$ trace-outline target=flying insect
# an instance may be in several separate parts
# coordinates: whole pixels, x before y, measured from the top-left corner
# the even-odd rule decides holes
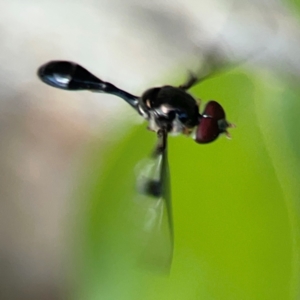
[[[188,92],[190,88],[206,79],[210,74],[203,76],[190,75],[187,81],[177,87],[168,85],[148,89],[140,96],[133,95],[108,82],[103,81],[78,64],[68,61],[50,61],[39,68],[37,74],[43,82],[53,87],[70,91],[77,91],[84,90],[95,92],[111,94],[123,99],[143,118],[148,122],[148,129],[157,134],[157,141],[151,158],[142,169],[139,176],[139,192],[154,199],[149,205],[149,216],[145,225],[147,231],[160,232],[163,225],[168,233],[168,247],[164,247],[165,254],[163,259],[166,265],[170,266],[173,254],[173,226],[171,201],[169,168],[167,154],[167,148],[168,136],[182,134],[190,136],[199,144],[205,144],[213,142],[222,134],[229,136],[228,128],[234,126],[226,120],[225,110],[217,101],[209,101],[201,113],[198,100]],[[163,219],[166,219],[165,225],[161,224]],[[149,243],[153,243],[153,239],[149,239]]]

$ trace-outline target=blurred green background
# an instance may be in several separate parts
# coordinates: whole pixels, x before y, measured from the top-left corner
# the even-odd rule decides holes
[[[135,268],[136,251],[135,246],[138,242],[130,233],[130,220],[128,212],[133,210],[135,194],[135,165],[152,150],[156,138],[154,134],[146,130],[146,124],[131,128],[127,136],[105,150],[104,168],[99,158],[99,147],[92,145],[89,154],[89,161],[86,166],[84,182],[79,190],[79,199],[84,195],[85,204],[79,224],[81,253],[77,257],[79,278],[78,299],[281,299],[299,299],[299,196],[299,131],[300,89],[287,84],[284,77],[278,78],[264,70],[253,73],[236,70],[221,75],[193,88],[192,92],[204,102],[213,99],[219,101],[226,110],[228,120],[236,124],[237,128],[231,130],[232,140],[221,137],[214,143],[200,146],[184,136],[169,138],[169,160],[171,176],[175,239],[175,251],[170,276],[162,276]]]
[[[300,51],[299,0],[284,2],[273,0],[186,0],[170,1],[108,0],[62,1],[14,0],[0,2],[1,49],[0,54],[0,209],[0,299],[44,300],[73,299],[83,300],[193,299],[261,299],[300,300],[300,271],[299,149]],[[194,96],[202,100],[201,111],[210,99],[220,102],[226,111],[228,119],[238,127],[230,130],[232,141],[223,136],[212,144],[200,145],[185,136],[169,137],[169,161],[171,173],[175,244],[173,261],[169,275],[153,272],[150,268],[137,266],[146,237],[144,229],[145,221],[136,187],[137,164],[151,153],[157,137],[146,129],[147,123],[137,124],[139,116],[123,101],[110,95],[84,92],[73,93],[52,88],[40,82],[36,75],[37,67],[51,60],[70,60],[80,64],[102,79],[138,96],[149,87],[162,84],[181,84],[188,70],[196,71],[208,51],[224,62],[249,62],[209,80],[191,90]],[[164,251],[161,246],[149,245],[149,251]]]

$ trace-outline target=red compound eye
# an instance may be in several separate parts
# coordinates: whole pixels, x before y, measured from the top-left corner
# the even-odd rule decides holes
[[[215,140],[221,133],[225,133],[229,138],[230,136],[227,130],[228,127],[234,127],[226,121],[226,115],[224,110],[222,106],[218,102],[214,101],[209,101],[206,105],[202,116],[196,129],[196,133],[195,140],[198,143],[209,143]]]
[[[204,111],[203,110],[203,115],[206,115],[214,118],[218,120],[225,119],[225,112],[223,108],[218,102],[214,101],[209,101],[206,105]]]
[[[219,136],[220,132],[217,119],[209,117],[203,117],[200,121],[200,122],[196,130],[196,134],[195,141],[198,143],[208,143],[213,141]]]

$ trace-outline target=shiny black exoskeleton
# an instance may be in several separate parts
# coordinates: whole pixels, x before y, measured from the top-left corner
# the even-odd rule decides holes
[[[192,128],[198,125],[199,121],[199,108],[195,100],[192,96],[182,89],[170,86],[165,86],[157,88],[152,88],[146,91],[140,98],[139,103],[143,108],[143,109],[150,110],[162,111],[162,115],[165,112],[168,116],[171,122],[177,117],[180,122],[187,128]]]
[[[148,129],[157,132],[162,129],[171,134],[177,134],[182,133],[188,135],[192,135],[197,143],[208,143],[214,141],[222,132],[227,134],[227,128],[231,126],[226,120],[225,112],[221,105],[215,101],[208,102],[202,114],[199,113],[199,106],[196,100],[186,91],[200,81],[196,77],[192,77],[185,83],[179,87],[167,86],[152,88],[144,92],[141,97],[137,97],[118,88],[112,84],[101,80],[79,65],[68,61],[52,61],[38,68],[38,77],[45,83],[54,87],[67,90],[87,90],[95,92],[100,92],[112,94],[120,97],[133,107],[135,110],[149,122]]]

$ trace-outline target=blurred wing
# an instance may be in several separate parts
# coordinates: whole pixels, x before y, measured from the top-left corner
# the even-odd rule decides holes
[[[201,64],[198,70],[189,73],[187,80],[178,87],[187,90],[199,83],[219,75],[221,73],[231,70],[247,63],[253,62],[266,53],[271,47],[274,36],[278,33],[279,25],[275,17],[276,12],[267,2],[261,1],[257,7],[250,3],[243,3],[235,0],[228,6],[229,10],[224,24],[221,31],[212,39],[208,39],[208,41],[201,45],[201,43],[195,48],[198,53]],[[250,34],[248,41],[253,40],[253,45],[248,44],[244,47],[243,54],[234,55],[235,50],[233,44],[237,50],[244,44],[237,43],[230,39],[230,33],[235,34],[234,28],[239,28],[239,26],[244,27],[245,33]],[[254,26],[256,22],[259,26]],[[258,43],[258,47],[254,45]],[[226,30],[229,33],[225,34]]]
[[[139,264],[148,269],[162,273],[169,273],[173,255],[173,226],[171,201],[170,182],[169,170],[167,154],[167,133],[165,132],[163,137],[158,136],[158,145],[153,157],[142,161],[137,165],[138,175],[138,184],[140,195],[136,198],[140,207],[140,211],[143,215],[142,234],[141,238],[143,246]],[[164,145],[161,147],[162,140]]]
[[[194,86],[206,80],[217,76],[224,72],[232,70],[242,65],[247,63],[256,58],[260,55],[267,50],[267,47],[263,47],[254,53],[253,53],[246,58],[234,62],[230,62],[228,59],[224,58],[220,51],[216,48],[212,48],[207,52],[203,51],[202,54],[203,58],[201,66],[197,72],[189,72],[187,80],[182,84],[178,87],[184,90],[188,90]]]

